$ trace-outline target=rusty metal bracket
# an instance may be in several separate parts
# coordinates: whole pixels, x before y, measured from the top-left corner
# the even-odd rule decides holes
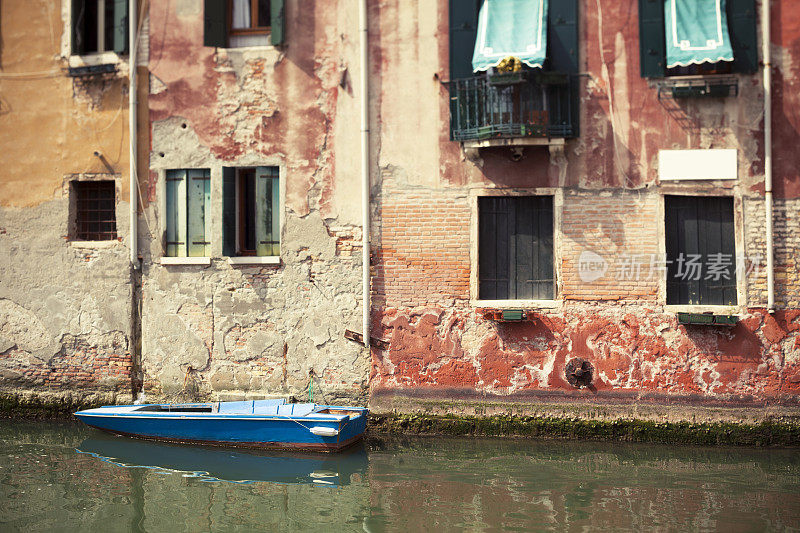
[[[363,346],[364,344],[364,338],[362,334],[349,330],[345,330],[344,337]],[[374,346],[379,349],[384,350],[388,350],[389,346],[390,345],[388,341],[376,338],[371,336],[370,341],[371,346]]]

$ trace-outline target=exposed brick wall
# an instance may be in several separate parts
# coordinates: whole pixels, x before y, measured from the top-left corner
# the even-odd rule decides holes
[[[663,224],[658,215],[659,195],[651,192],[597,192],[565,191],[561,230],[563,298],[571,300],[609,300],[624,299],[655,300],[658,293],[658,272],[651,273],[651,257],[658,257],[658,236]],[[608,270],[599,278],[591,282],[583,281],[579,271],[579,262],[582,252],[593,252],[603,258],[608,264]]]
[[[380,246],[374,253],[376,266],[372,283],[377,302],[382,302],[390,306],[416,306],[452,303],[469,300],[469,234],[470,209],[466,193],[456,190],[413,190],[393,190],[385,192],[381,206]]]
[[[773,227],[775,303],[778,308],[800,308],[800,200],[775,199],[773,206]],[[761,261],[756,267],[748,263],[749,274],[748,279],[748,306],[753,307],[765,307],[767,303],[767,284],[765,230],[765,207],[763,198],[747,198],[744,203],[745,211],[745,230],[746,252],[749,259]]]

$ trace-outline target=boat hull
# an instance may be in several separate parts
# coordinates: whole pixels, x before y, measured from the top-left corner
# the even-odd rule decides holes
[[[299,419],[283,417],[279,418],[254,415],[167,415],[159,413],[147,414],[111,414],[79,412],[75,415],[87,425],[110,433],[167,442],[218,445],[254,448],[329,451],[339,451],[359,441],[363,436],[366,426],[366,409],[360,415],[342,420],[329,420],[303,417]],[[335,436],[319,436],[309,430],[315,427],[331,428],[338,432]]]

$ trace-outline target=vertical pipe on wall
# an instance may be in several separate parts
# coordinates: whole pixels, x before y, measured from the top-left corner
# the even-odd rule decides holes
[[[359,6],[360,85],[361,151],[362,219],[362,284],[363,306],[362,327],[364,344],[369,355],[370,343],[370,246],[369,242],[370,230],[370,181],[369,150],[368,63],[368,37],[367,0],[360,0]]]
[[[764,107],[764,142],[765,158],[764,162],[765,180],[766,260],[767,278],[767,308],[770,313],[775,312],[774,295],[774,261],[773,238],[773,203],[772,180],[772,140],[771,117],[771,87],[770,18],[770,0],[762,0],[762,47],[763,69]]]
[[[129,125],[129,197],[130,207],[130,261],[134,268],[138,267],[138,229],[137,224],[138,198],[138,187],[136,167],[137,147],[137,86],[136,67],[137,45],[137,17],[138,1],[130,0],[128,4],[129,70],[129,111],[128,115]]]

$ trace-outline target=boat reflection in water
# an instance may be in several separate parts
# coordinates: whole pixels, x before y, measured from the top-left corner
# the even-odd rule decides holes
[[[104,462],[124,468],[144,468],[163,473],[178,473],[209,482],[227,482],[243,484],[258,482],[290,483],[295,484],[310,483],[339,486],[364,478],[368,463],[363,444],[359,444],[339,454],[311,454],[295,455],[285,452],[271,452],[225,448],[176,445],[101,434],[84,440],[76,452],[93,456]]]

